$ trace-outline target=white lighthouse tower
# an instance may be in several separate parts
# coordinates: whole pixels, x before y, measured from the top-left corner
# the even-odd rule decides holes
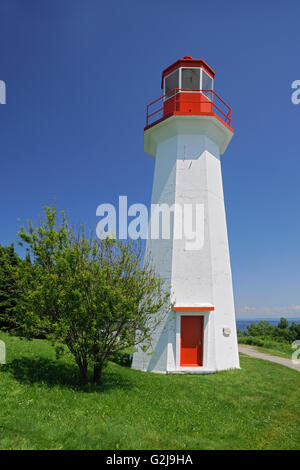
[[[196,237],[198,241],[192,244],[191,239],[185,232],[181,238],[174,233],[178,223],[176,210],[170,238],[147,239],[146,253],[150,255],[157,273],[166,280],[166,285],[171,286],[174,308],[155,331],[152,342],[152,349],[146,352],[138,347],[134,354],[132,367],[146,371],[166,373],[206,373],[233,368],[239,368],[239,363],[232,282],[224,202],[220,158],[225,151],[233,135],[231,124],[231,110],[213,90],[214,72],[210,66],[202,60],[186,56],[166,68],[162,74],[163,96],[147,106],[147,120],[144,132],[144,151],[155,157],[155,167],[152,198],[152,204],[185,208],[192,205],[198,215],[203,215],[202,226],[196,224]]]

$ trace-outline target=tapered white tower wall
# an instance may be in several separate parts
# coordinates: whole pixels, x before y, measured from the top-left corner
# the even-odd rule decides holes
[[[206,373],[226,369],[239,367],[233,292],[222,182],[220,155],[225,151],[233,133],[216,118],[211,116],[172,116],[145,131],[145,151],[156,157],[152,198],[152,204],[204,204],[204,241],[202,249],[186,250],[186,239],[174,239],[173,235],[168,239],[148,240],[146,250],[150,254],[157,273],[166,280],[167,285],[171,285],[172,295],[177,310],[171,312],[155,332],[152,343],[152,350],[145,353],[139,348],[135,351],[132,367],[144,370],[159,372],[183,372]],[[201,367],[180,367],[180,335],[181,315],[204,315],[203,363]]]

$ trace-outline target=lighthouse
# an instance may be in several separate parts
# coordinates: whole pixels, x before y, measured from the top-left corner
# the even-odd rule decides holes
[[[132,367],[140,370],[164,373],[211,373],[221,370],[239,368],[239,362],[232,281],[221,169],[221,156],[225,152],[234,132],[231,126],[231,109],[214,90],[215,71],[203,60],[186,56],[167,67],[162,73],[162,96],[147,106],[146,125],[144,129],[144,151],[155,158],[155,165],[151,207],[173,208],[170,236],[148,236],[145,256],[149,256],[158,275],[163,278],[170,289],[174,307],[156,328],[152,336],[151,348],[147,351],[138,346],[134,353]],[[200,216],[194,223],[194,243],[189,234],[182,230],[187,214]],[[162,210],[162,219],[167,214]]]

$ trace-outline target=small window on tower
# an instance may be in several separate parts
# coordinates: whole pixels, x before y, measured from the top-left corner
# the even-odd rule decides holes
[[[194,89],[199,90],[200,88],[200,69],[196,68],[186,69],[188,68],[183,68],[182,71],[182,88],[185,89]]]
[[[202,90],[212,90],[213,88],[213,80],[203,69],[202,71]],[[208,91],[204,91],[203,93],[210,101],[212,98],[212,93],[211,93]]]
[[[178,69],[172,73],[165,78],[165,94],[167,94],[169,95],[165,98],[167,99],[172,96],[173,96],[173,93],[170,92],[176,88],[179,88],[179,71]]]

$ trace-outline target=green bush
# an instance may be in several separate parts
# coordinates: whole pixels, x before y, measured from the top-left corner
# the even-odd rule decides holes
[[[243,337],[239,337],[239,343],[243,344],[247,344],[257,346],[264,346],[264,341],[262,338],[250,336],[241,336]]]
[[[265,338],[257,337],[246,335],[239,337],[238,340],[239,344],[247,344],[249,345],[262,347],[268,349],[272,349],[275,351],[282,352],[289,355],[293,353],[292,352],[291,343],[287,344],[286,342],[273,340],[272,338]]]
[[[262,338],[264,342],[267,339],[278,342],[291,344],[294,341],[300,339],[300,324],[296,324],[294,321],[290,326],[288,320],[282,317],[279,321],[278,325],[276,326],[271,325],[268,321],[261,321],[258,323],[251,322],[253,323],[247,327],[247,332],[244,332],[238,329],[238,337],[240,338],[246,336],[257,338]],[[256,344],[254,343],[246,343],[249,344]]]
[[[121,351],[116,352],[112,357],[111,355],[111,361],[116,363],[122,366],[129,367],[131,367],[133,356],[133,352],[129,347],[128,349]]]

